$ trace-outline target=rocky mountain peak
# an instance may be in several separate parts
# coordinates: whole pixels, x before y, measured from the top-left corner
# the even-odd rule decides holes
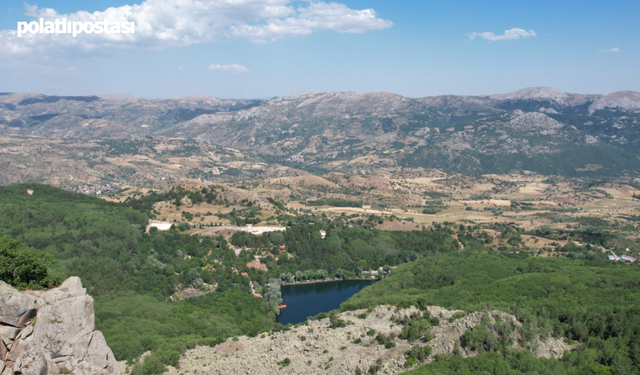
[[[566,98],[570,95],[552,87],[529,87],[509,93],[488,95],[491,99],[504,100],[519,100],[540,99],[544,99],[561,100]]]
[[[589,108],[591,112],[608,108],[616,108],[626,110],[636,110],[640,109],[640,92],[628,91],[619,91],[617,92],[613,92],[602,96],[592,104]]]

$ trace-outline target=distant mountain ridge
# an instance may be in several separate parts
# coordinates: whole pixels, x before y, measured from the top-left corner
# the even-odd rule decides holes
[[[192,139],[205,143],[245,150],[277,163],[285,163],[296,155],[305,155],[301,166],[332,170],[408,167],[438,168],[469,173],[535,172],[574,175],[636,176],[640,170],[639,148],[640,92],[622,91],[601,95],[566,93],[550,87],[532,87],[510,93],[478,96],[442,96],[410,98],[387,92],[306,92],[264,100],[220,99],[198,96],[153,100],[119,96],[75,96],[71,97],[5,93],[0,96],[0,134],[25,135],[53,138],[120,139],[155,136]],[[364,156],[377,158],[375,162],[357,161]]]

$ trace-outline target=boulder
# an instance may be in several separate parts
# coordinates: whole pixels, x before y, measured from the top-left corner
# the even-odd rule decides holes
[[[11,374],[36,375],[52,373],[111,375],[120,373],[117,363],[101,332],[95,330],[94,302],[83,287],[79,278],[73,277],[66,280],[60,287],[47,291],[36,291],[29,295],[19,292],[7,284],[0,284],[0,315],[3,319],[0,323],[0,353],[2,361],[0,374]]]
[[[21,293],[9,285],[1,281],[0,282],[0,324],[14,326],[12,327],[22,328],[26,322],[30,320],[35,315],[36,309],[35,303],[36,299],[32,296]]]

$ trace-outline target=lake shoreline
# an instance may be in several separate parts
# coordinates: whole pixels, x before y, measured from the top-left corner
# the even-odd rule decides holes
[[[285,283],[284,282],[279,285],[283,286],[290,286],[310,284],[323,283],[337,282],[344,281],[378,281],[382,279],[380,278],[348,278],[344,279],[333,279],[313,280],[297,282]]]
[[[287,308],[280,309],[280,313],[275,320],[284,325],[289,323],[296,324],[306,321],[310,317],[315,316],[323,312],[328,312],[339,308],[341,304],[363,289],[377,282],[377,279],[357,279],[353,280],[337,279],[328,279],[323,280],[312,280],[311,282],[297,283],[289,283],[290,287],[282,287],[282,304],[287,305]]]

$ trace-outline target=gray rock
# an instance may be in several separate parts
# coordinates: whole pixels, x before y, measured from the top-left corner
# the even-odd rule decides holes
[[[20,331],[20,329],[15,327],[9,326],[0,326],[0,336],[5,345],[9,345],[16,337]]]
[[[27,325],[20,333],[18,336],[19,339],[25,339],[30,336],[33,332],[33,326],[31,325]]]
[[[0,282],[0,324],[9,325],[20,328],[35,315],[36,309],[34,297],[21,293],[9,285],[1,281]]]
[[[64,372],[79,375],[89,374],[94,375],[107,375],[120,374],[119,367],[101,332],[95,330],[94,302],[83,287],[79,278],[73,277],[67,280],[58,288],[41,292],[33,292],[35,297],[28,296],[7,285],[1,285],[0,301],[6,301],[0,306],[4,319],[18,325],[0,325],[0,352],[5,367],[3,375],[8,371],[25,375],[35,375]],[[35,324],[31,325],[31,317],[24,323],[20,323],[25,315],[29,315],[32,307],[36,317]]]
[[[27,353],[22,353],[17,359],[13,367],[13,372],[25,375],[46,375],[48,368],[46,359],[43,353],[33,352],[29,352]]]

